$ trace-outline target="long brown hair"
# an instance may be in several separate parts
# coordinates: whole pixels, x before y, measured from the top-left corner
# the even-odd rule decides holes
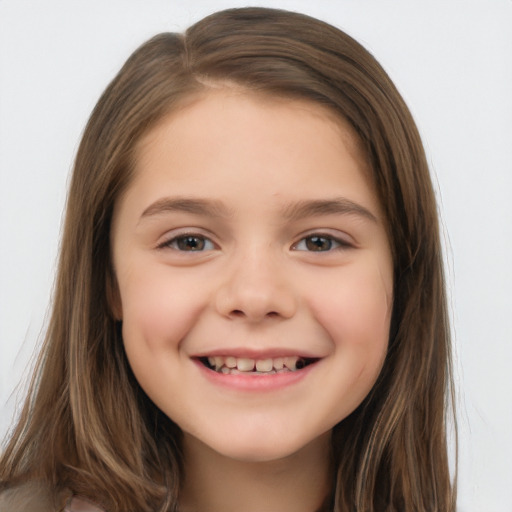
[[[59,497],[63,489],[95,499],[111,512],[177,510],[181,474],[180,429],[151,403],[130,372],[117,323],[109,306],[116,289],[110,255],[110,226],[114,203],[131,179],[138,141],[159,120],[195,92],[208,89],[211,84],[235,84],[246,90],[318,102],[348,121],[359,138],[371,165],[373,182],[386,218],[394,262],[395,281],[393,317],[387,359],[378,381],[361,406],[333,429],[333,492],[329,506],[333,511],[453,511],[455,494],[450,478],[446,443],[447,405],[453,400],[450,343],[436,203],[422,144],[412,117],[389,77],[369,52],[341,30],[301,14],[262,8],[245,8],[218,12],[195,24],[183,34],[159,34],[136,50],[103,94],[91,115],[77,154],[69,195],[51,320],[38,366],[22,415],[0,461],[0,479],[4,487],[31,480],[45,483]]]

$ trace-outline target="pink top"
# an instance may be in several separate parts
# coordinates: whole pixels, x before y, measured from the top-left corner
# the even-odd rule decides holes
[[[70,501],[66,506],[63,512],[104,512],[103,510],[89,501],[83,498],[73,497]]]

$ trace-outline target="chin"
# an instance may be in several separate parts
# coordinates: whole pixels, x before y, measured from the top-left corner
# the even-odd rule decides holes
[[[272,446],[262,446],[256,443],[253,445],[248,447],[246,446],[235,449],[224,450],[217,452],[222,455],[236,461],[251,463],[266,463],[285,459],[297,452],[300,451],[300,448],[288,448]]]
[[[290,435],[272,435],[272,433],[262,431],[257,434],[247,435],[241,435],[240,431],[236,435],[233,431],[231,435],[224,438],[208,439],[199,440],[199,444],[207,447],[218,455],[235,461],[251,463],[265,463],[283,460],[306,451],[311,448],[316,449],[317,443],[324,443],[330,439],[330,431],[312,439],[301,436],[294,437]]]

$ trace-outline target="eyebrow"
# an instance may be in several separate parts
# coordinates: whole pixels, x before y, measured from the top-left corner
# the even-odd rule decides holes
[[[337,214],[352,215],[362,217],[373,222],[378,222],[376,216],[369,210],[363,206],[348,199],[342,197],[325,200],[306,200],[291,204],[284,209],[284,214],[287,219],[293,221],[308,217]]]
[[[219,201],[192,198],[178,197],[174,198],[166,197],[156,201],[146,208],[141,215],[141,219],[169,212],[182,212],[213,217],[227,217],[231,214],[226,207]]]
[[[286,219],[290,221],[296,221],[308,217],[338,214],[359,216],[364,218],[373,222],[378,222],[376,217],[371,211],[359,204],[345,198],[335,198],[323,200],[305,200],[288,204],[283,210],[283,214]],[[141,219],[169,212],[182,212],[217,218],[225,218],[233,215],[222,202],[213,200],[197,198],[176,197],[176,198],[165,197],[156,201],[146,208],[141,215]]]

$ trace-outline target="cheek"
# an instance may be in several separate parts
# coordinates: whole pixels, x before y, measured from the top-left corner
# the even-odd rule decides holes
[[[392,305],[392,273],[382,274],[378,266],[355,266],[337,270],[337,275],[325,280],[322,294],[317,293],[310,304],[317,322],[321,325],[331,340],[333,364],[329,369],[327,377],[334,390],[329,408],[333,413],[331,419],[334,424],[348,416],[362,401],[374,385],[381,371],[387,353]]]
[[[122,306],[123,336],[127,348],[133,344],[141,344],[152,350],[169,348],[177,345],[190,329],[202,308],[202,301],[197,286],[192,286],[181,283],[179,277],[174,279],[165,273],[156,273],[145,272],[140,275],[136,273],[131,273],[128,279],[120,280],[120,290]]]
[[[355,350],[366,353],[370,358],[373,352],[380,360],[387,348],[392,307],[392,279],[390,271],[383,273],[377,265],[362,265],[340,270],[337,276],[328,280],[324,283],[322,295],[318,294],[313,298],[312,308],[318,321],[328,333],[335,345],[346,349],[350,347]]]

